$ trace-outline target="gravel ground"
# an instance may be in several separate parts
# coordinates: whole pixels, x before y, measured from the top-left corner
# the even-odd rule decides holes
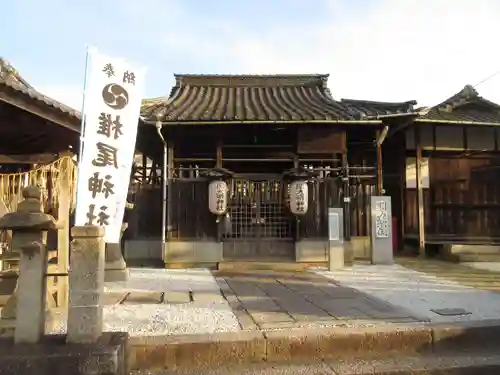
[[[310,269],[314,272],[335,280],[345,286],[354,288],[371,295],[407,309],[420,316],[426,317],[433,322],[448,322],[470,320],[500,319],[500,294],[463,286],[455,282],[442,279],[435,276],[412,270],[396,264],[394,265],[356,265],[337,271],[330,272],[324,269]],[[435,313],[430,310],[444,308],[461,308],[471,313],[469,315],[451,316],[443,316]]]
[[[113,305],[104,307],[104,329],[108,331],[127,331],[133,336],[206,333],[235,331],[240,330],[238,322],[226,300],[220,296],[220,288],[209,270],[201,269],[168,270],[162,269],[137,269],[131,268],[129,280],[125,282],[116,282],[106,283],[105,292],[163,292],[168,293],[172,291],[215,294],[216,298],[202,303],[172,304]],[[51,332],[66,332],[66,326],[65,322]]]

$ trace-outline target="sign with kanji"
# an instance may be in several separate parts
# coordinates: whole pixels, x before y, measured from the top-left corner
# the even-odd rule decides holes
[[[124,61],[106,56],[92,49],[88,55],[89,61],[85,93],[84,112],[83,152],[78,169],[77,205],[76,210],[75,225],[98,225],[106,227],[105,240],[109,243],[119,243],[126,202],[135,147],[146,68],[142,67],[135,67]]]

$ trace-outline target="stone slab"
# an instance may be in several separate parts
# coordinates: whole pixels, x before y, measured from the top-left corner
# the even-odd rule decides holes
[[[45,336],[42,341],[37,344],[28,344],[14,345],[12,339],[0,338],[0,374],[30,375],[35,373],[39,375],[129,375],[126,358],[128,354],[128,333],[104,333],[96,344],[66,344],[65,335],[55,335]]]
[[[249,313],[254,321],[258,324],[268,322],[266,323],[273,322],[293,322],[294,320],[290,315],[284,312],[249,312]]]
[[[447,350],[451,348],[475,347],[477,346],[482,347],[486,346],[491,347],[500,346],[500,320],[494,319],[493,320],[469,321],[457,322],[452,324],[448,323],[438,323],[432,324],[435,350]]]
[[[169,291],[165,293],[163,302],[167,304],[186,304],[191,302],[190,292],[186,291]]]
[[[105,306],[110,305],[115,305],[120,303],[124,300],[127,295],[127,293],[123,292],[113,292],[109,293],[104,293],[102,296],[102,301]]]
[[[200,335],[165,336],[157,337],[145,336],[131,339],[131,356],[130,363],[133,369],[165,368],[169,371],[181,369],[217,369],[231,363],[235,365],[268,362],[273,366],[300,361],[349,361],[354,362],[364,359],[368,361],[394,357],[401,358],[403,363],[405,357],[433,355],[440,356],[450,352],[457,353],[456,349],[464,351],[484,350],[484,343],[488,342],[488,349],[497,352],[500,347],[500,321],[495,321],[453,324],[404,324],[368,326],[358,326],[340,325],[341,320],[338,327],[303,327],[292,328],[293,324],[283,323],[280,330],[260,331],[246,331]]]
[[[131,292],[125,299],[122,304],[160,304],[163,300],[163,293],[157,292]]]
[[[338,327],[330,328],[310,328],[282,331],[272,331],[264,333],[267,343],[267,361],[282,362],[296,360],[311,360],[334,359],[371,355],[385,355],[393,353],[419,353],[425,350],[432,350],[432,333],[430,328],[416,326],[418,327],[366,327],[342,328]]]
[[[254,331],[242,331],[238,332],[229,332],[213,334],[194,335],[152,336],[135,337],[131,339],[129,363],[131,369],[141,369],[164,368],[173,369],[214,368],[223,366],[229,362],[235,365],[256,362],[264,362],[266,355],[266,343],[262,333]]]
[[[107,282],[127,281],[129,276],[129,274],[128,269],[124,268],[125,269],[105,269],[104,277],[104,281]]]

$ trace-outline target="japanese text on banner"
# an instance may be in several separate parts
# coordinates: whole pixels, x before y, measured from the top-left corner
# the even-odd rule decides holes
[[[106,227],[105,240],[109,243],[119,243],[121,230],[128,191],[136,140],[144,80],[146,71],[145,67],[135,68],[121,60],[108,57],[94,50],[89,52],[90,63],[84,107],[85,128],[83,136],[84,142],[82,158],[79,164],[76,217],[75,225],[99,225]]]

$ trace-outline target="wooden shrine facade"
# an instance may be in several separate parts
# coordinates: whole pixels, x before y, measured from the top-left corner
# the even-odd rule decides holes
[[[463,90],[437,106],[424,110],[391,139],[385,143],[384,155],[400,155],[391,159],[400,161],[391,164],[389,157],[385,156],[386,185],[395,187],[390,192],[394,199],[403,201],[402,210],[396,213],[399,221],[399,238],[403,241],[417,245],[423,253],[427,245],[461,244],[484,245],[500,244],[500,127],[500,105],[482,98],[472,86],[466,86]],[[391,171],[397,176],[391,181]],[[399,192],[397,187],[399,178]]]
[[[382,152],[376,141],[386,123],[380,118],[387,115],[411,113],[414,102],[384,103],[333,100],[326,86],[327,75],[255,76],[221,76],[179,75],[169,98],[145,100],[142,112],[144,123],[139,130],[136,166],[131,192],[136,208],[129,219],[129,228],[126,233],[128,253],[156,250],[162,229],[162,143],[155,125],[161,125],[161,133],[166,142],[168,184],[166,233],[165,264],[214,263],[224,260],[243,259],[285,259],[301,261],[326,261],[328,228],[327,215],[328,207],[345,207],[348,211],[346,237],[358,245],[360,254],[366,252],[370,236],[369,207],[370,196],[382,190]],[[292,215],[288,205],[289,173],[299,170],[308,173],[309,192],[307,213],[300,217]],[[218,217],[208,210],[208,184],[215,170],[223,170],[229,187],[229,208],[227,214]]]

